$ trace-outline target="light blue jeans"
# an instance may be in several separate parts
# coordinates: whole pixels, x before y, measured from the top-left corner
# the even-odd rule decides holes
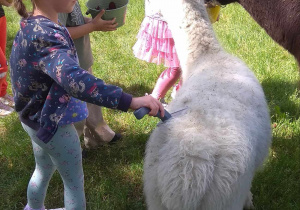
[[[36,166],[28,185],[27,194],[27,201],[28,203],[24,210],[44,210],[44,203],[49,182],[54,172],[57,170],[62,178],[64,186],[64,202],[66,210],[86,210],[86,205],[84,189],[84,176],[82,164],[81,146],[80,141],[75,128],[74,125],[68,125],[60,126],[50,142],[46,144],[36,137],[36,131],[22,123],[23,128],[31,138],[32,142]]]

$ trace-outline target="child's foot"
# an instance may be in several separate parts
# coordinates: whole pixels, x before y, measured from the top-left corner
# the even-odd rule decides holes
[[[6,105],[0,101],[0,117],[3,117],[11,114],[14,110],[14,109],[7,105]]]
[[[8,106],[13,107],[15,106],[15,104],[12,96],[11,96],[7,94],[2,97],[0,97],[0,102]]]
[[[82,149],[82,159],[83,159],[87,158],[87,154],[88,152],[86,148],[82,148],[81,151]]]
[[[119,133],[115,133],[114,137],[109,141],[100,141],[88,139],[84,139],[85,145],[85,147],[87,150],[85,150],[82,154],[86,156],[87,151],[88,150],[92,149],[96,149],[106,144],[111,145],[116,144],[122,137],[123,136]]]

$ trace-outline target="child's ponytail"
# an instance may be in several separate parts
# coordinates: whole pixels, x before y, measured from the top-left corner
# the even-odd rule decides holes
[[[29,17],[29,13],[28,13],[24,4],[22,1],[23,0],[14,0],[14,6],[18,13],[21,17],[25,18]]]

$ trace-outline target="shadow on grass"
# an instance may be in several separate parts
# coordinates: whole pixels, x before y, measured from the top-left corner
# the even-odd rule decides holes
[[[101,209],[109,209],[122,210],[126,209],[135,210],[142,210],[146,209],[143,195],[143,183],[142,179],[143,171],[143,161],[146,142],[149,137],[150,132],[143,133],[138,126],[134,125],[126,134],[121,141],[114,145],[106,145],[94,150],[89,151],[87,158],[83,160],[83,164],[85,176],[85,189],[88,209],[96,210]],[[254,196],[254,204],[258,210],[279,209],[291,210],[300,209],[300,184],[299,180],[300,168],[299,162],[300,152],[299,148],[300,142],[300,134],[296,133],[291,137],[275,136],[273,140],[271,155],[262,171],[258,172],[255,177],[252,188]],[[3,199],[0,205],[0,209],[22,209],[26,202],[26,190],[29,179],[34,167],[34,160],[31,145],[29,138],[21,126],[16,114],[1,121],[5,130],[3,134],[1,134],[0,175],[1,180],[7,180],[0,183],[0,195]],[[290,99],[295,94],[296,84],[288,83],[281,81],[269,80],[262,82],[269,104],[280,107],[281,112],[289,112],[291,120],[299,118],[299,107]],[[59,175],[56,172],[51,181],[46,199],[46,203],[47,207],[59,207],[63,206],[63,185]],[[143,85],[133,85],[123,90],[134,95],[142,95],[146,92],[150,92],[150,88]],[[275,109],[271,109],[272,115],[276,114]],[[117,120],[117,127],[122,127]]]
[[[293,119],[298,119],[300,116],[300,110],[299,105],[295,103],[295,101],[294,97],[296,97],[297,91],[297,87],[298,83],[293,83],[281,80],[269,79],[267,80],[263,80],[262,85],[269,105],[270,111],[271,116],[279,115],[283,115],[285,113],[289,113],[289,117]],[[300,97],[299,95],[298,93],[298,97]]]
[[[300,209],[300,184],[299,180],[300,168],[299,159],[300,155],[300,151],[299,147],[300,143],[300,136],[299,129],[293,129],[293,133],[285,132],[283,127],[281,130],[283,131],[273,130],[273,138],[270,156],[263,169],[256,174],[252,187],[252,192],[254,196],[254,204],[257,210],[280,209],[291,210]],[[284,120],[291,123],[290,126],[296,123],[300,116],[300,108],[295,99],[297,92],[298,82],[294,83],[273,79],[263,80],[262,85],[269,105],[271,117],[273,122]],[[283,126],[289,126],[284,124]]]
[[[97,149],[87,151],[87,157],[83,160],[83,164],[85,176],[85,190],[88,209],[96,210],[101,209],[113,209],[120,210],[129,209],[131,210],[146,209],[144,203],[142,178],[143,168],[143,163],[145,144],[150,134],[136,134],[132,133],[127,135],[119,142],[113,145],[106,145],[102,146]],[[64,190],[60,181],[51,186],[54,192],[58,189]],[[56,203],[60,202],[63,206],[62,197],[56,199],[48,200],[48,203]]]
[[[288,139],[279,138],[277,137],[273,138],[272,150],[269,158],[262,171],[259,171],[256,175],[252,185],[252,191],[254,198],[254,204],[257,210],[280,209],[291,210],[300,209],[300,184],[299,180],[300,168],[299,162],[300,152],[299,148],[300,142],[300,135],[298,135]]]
[[[83,160],[83,164],[85,176],[85,189],[88,209],[145,209],[142,187],[142,181],[143,161],[145,145],[150,133],[140,133],[139,128],[133,127],[132,131],[126,133],[120,141],[113,145],[106,145],[102,146],[97,149],[89,151],[87,158]],[[3,126],[5,130],[1,135],[1,149],[0,158],[1,162],[0,171],[0,178],[5,181],[0,183],[0,194],[2,198],[0,209],[5,209],[16,210],[23,209],[26,204],[26,191],[29,179],[34,169],[34,159],[30,140],[26,133],[21,126],[16,114],[3,120]],[[62,181],[57,171],[52,178],[49,186],[45,204],[46,208],[57,208],[63,206],[63,186]]]
[[[0,134],[0,149],[0,162],[1,160],[0,169],[0,180],[5,180],[0,183],[0,197],[1,195],[0,209],[7,209],[18,210],[23,208],[22,204],[26,203],[26,191],[29,179],[29,177],[32,172],[30,169],[34,166],[34,160],[33,156],[31,143],[29,138],[26,133],[23,129],[19,120],[16,113],[1,119],[0,126],[4,128]]]

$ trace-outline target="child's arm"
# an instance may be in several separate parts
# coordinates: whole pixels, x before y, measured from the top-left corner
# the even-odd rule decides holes
[[[116,30],[117,23],[115,23],[115,18],[112,20],[106,21],[101,18],[105,12],[105,10],[101,10],[101,12],[93,19],[84,19],[89,21],[84,24],[79,26],[73,27],[67,27],[72,39],[76,39],[81,37],[94,31],[104,31],[104,32],[108,31],[112,31]]]
[[[164,109],[161,103],[156,99],[151,96],[147,96],[135,98],[125,92],[118,86],[106,84],[105,82],[89,73],[80,67],[77,60],[74,48],[70,48],[66,40],[67,40],[66,34],[54,30],[52,31],[48,31],[47,35],[43,35],[43,37],[39,37],[33,41],[32,48],[35,52],[35,46],[39,44],[39,40],[44,40],[45,43],[40,50],[40,54],[43,55],[37,62],[47,64],[43,67],[42,71],[52,78],[60,86],[70,95],[83,101],[101,106],[127,111],[129,108],[135,110],[143,106],[148,107],[151,111],[148,115],[155,116],[160,109],[162,117],[164,114]]]

